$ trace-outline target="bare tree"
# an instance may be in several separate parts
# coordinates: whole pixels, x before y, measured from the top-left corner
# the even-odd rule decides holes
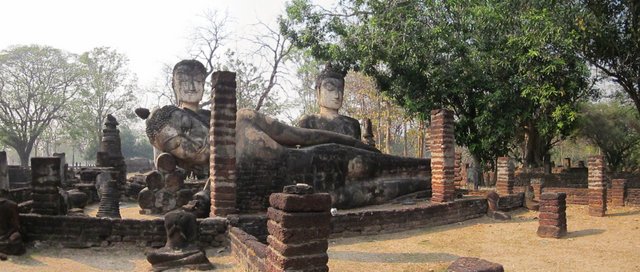
[[[41,135],[51,124],[55,120],[62,120],[67,117],[70,109],[68,106],[70,101],[81,91],[83,76],[82,66],[78,64],[76,56],[51,47],[33,45],[27,46],[13,47],[0,53],[0,141],[16,150],[20,158],[21,166],[28,166],[29,157],[35,143]]]
[[[293,47],[287,38],[277,30],[275,30],[264,23],[260,22],[259,24],[265,33],[252,38],[251,41],[258,46],[256,54],[265,60],[270,67],[267,84],[259,98],[255,108],[256,111],[260,111],[263,105],[265,100],[275,86],[279,85],[280,75],[283,73],[281,69],[292,51]]]
[[[194,59],[203,60],[207,69],[207,76],[209,76],[217,65],[214,60],[215,60],[217,56],[216,54],[223,45],[225,41],[229,38],[229,34],[225,28],[228,23],[229,18],[227,13],[220,15],[216,10],[207,10],[202,16],[206,23],[204,25],[196,27],[192,35],[191,40],[192,44],[190,52],[191,55]]]

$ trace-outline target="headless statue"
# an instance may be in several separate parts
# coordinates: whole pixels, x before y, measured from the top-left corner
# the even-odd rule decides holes
[[[202,270],[209,270],[215,268],[209,261],[204,250],[200,249],[196,244],[198,235],[198,224],[196,218],[193,214],[182,211],[173,211],[166,214],[164,218],[167,237],[167,241],[164,247],[156,250],[150,251],[146,253],[147,261],[152,264],[152,271],[162,271],[172,269],[184,268]]]
[[[16,203],[6,198],[2,198],[0,193],[0,254],[19,255],[25,253],[25,249],[20,232],[20,225],[19,220],[18,207]]]
[[[333,71],[331,65],[328,63],[324,70],[317,78],[315,87],[318,97],[318,102],[320,109],[320,114],[303,115],[298,122],[298,127],[313,129],[320,129],[334,132],[350,136],[356,139],[361,139],[361,134],[360,123],[355,119],[344,115],[340,115],[338,111],[342,107],[344,91],[344,74]]]

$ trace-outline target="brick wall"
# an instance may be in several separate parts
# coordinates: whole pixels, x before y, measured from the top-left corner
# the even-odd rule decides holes
[[[640,189],[636,188],[627,188],[626,193],[626,204],[632,206],[640,206]]]
[[[101,246],[120,243],[128,243],[143,246],[162,247],[166,241],[166,232],[164,226],[164,219],[143,220],[63,216],[55,216],[32,214],[20,214],[20,221],[27,240],[48,241],[61,244],[66,247],[80,247]],[[219,218],[208,218],[206,219],[198,219],[199,227],[199,241],[201,246],[220,246],[226,244],[227,220]]]
[[[234,255],[235,259],[239,261],[240,266],[243,271],[266,271],[265,265],[267,246],[266,244],[260,242],[256,237],[251,235],[236,227],[230,227],[229,232],[229,238],[231,249],[231,253]]]
[[[561,192],[566,193],[566,204],[588,205],[588,188],[568,188],[548,187],[544,187],[541,191],[546,192],[560,193]]]
[[[339,237],[346,237],[395,232],[423,227],[430,227],[459,222],[483,216],[487,213],[487,202],[485,198],[475,198],[469,199],[458,200],[451,202],[418,207],[413,206],[409,207],[403,207],[390,210],[350,212],[333,216],[331,220],[332,230],[332,238]]]

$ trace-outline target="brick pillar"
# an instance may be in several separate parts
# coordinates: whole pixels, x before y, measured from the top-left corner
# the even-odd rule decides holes
[[[559,238],[567,234],[566,208],[566,193],[554,193],[548,192],[541,195],[539,214],[539,226],[537,231],[537,235],[544,238]]]
[[[540,200],[541,195],[544,187],[544,179],[540,178],[531,178],[530,180],[530,184],[532,187],[534,191],[534,195],[535,199]]]
[[[7,156],[5,151],[0,151],[0,190],[7,190],[7,192],[10,188],[9,180],[8,175],[8,165]]]
[[[499,195],[506,195],[513,194],[514,179],[514,165],[509,157],[499,157],[497,160],[497,175],[496,190]]]
[[[588,197],[589,215],[601,217],[605,216],[606,208],[606,195],[605,172],[604,174],[605,166],[604,156],[598,155],[596,156],[590,156],[588,159]]]
[[[32,181],[31,185],[32,189],[32,195],[33,203],[31,211],[33,213],[49,215],[61,215],[66,214],[66,211],[64,201],[58,191],[58,188],[61,187],[61,175],[60,171],[61,159],[58,157],[31,157]]]
[[[454,171],[455,143],[454,134],[453,112],[445,109],[431,110],[431,124],[429,136],[430,140],[431,162],[431,169],[432,177],[431,181],[432,189],[432,202],[446,202],[455,200]]]
[[[467,185],[463,183],[462,168],[462,153],[458,151],[459,152],[455,152],[454,167],[454,182],[455,188],[461,188]]]
[[[236,86],[235,73],[224,71],[218,71],[212,74],[212,98],[210,128],[210,179],[211,201],[210,216],[225,216],[236,212],[236,144],[235,140],[236,116],[237,107],[236,102]]]
[[[326,193],[314,193],[313,187],[304,184],[285,186],[283,193],[273,193],[269,199],[271,205],[267,213],[268,219],[267,226],[269,234],[267,240],[268,244],[267,255],[267,271],[328,271],[328,256],[326,252],[328,248],[328,238],[331,231],[330,226],[330,220],[331,196]]]
[[[563,168],[566,169],[570,169],[571,167],[571,158],[564,158],[563,161]]]
[[[611,201],[612,206],[625,206],[624,199],[625,191],[625,187],[627,180],[625,179],[613,179],[612,182],[612,186],[611,191],[612,203]]]

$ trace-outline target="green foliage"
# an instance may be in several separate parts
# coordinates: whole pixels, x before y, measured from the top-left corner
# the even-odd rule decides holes
[[[607,103],[588,104],[583,108],[581,119],[581,126],[580,135],[586,138],[599,147],[604,155],[611,171],[632,170],[638,167],[638,159],[640,139],[640,120],[636,111],[631,107],[615,101]]]
[[[133,130],[126,126],[121,126],[120,129],[121,146],[123,155],[125,158],[142,157],[153,160],[153,148],[150,143],[148,139],[144,133],[140,131]]]
[[[69,104],[83,88],[84,76],[82,67],[77,61],[77,56],[48,46],[31,45],[11,47],[0,52],[0,140],[17,151],[23,166],[27,166],[29,157],[35,143],[47,128],[54,122],[60,122],[66,120],[74,113]]]
[[[281,21],[281,28],[294,42],[296,46],[309,49],[313,56],[322,60],[330,60],[340,67],[360,71],[374,78],[383,92],[401,105],[411,114],[427,118],[426,114],[432,109],[443,107],[453,109],[456,117],[456,139],[458,144],[468,147],[471,154],[484,161],[488,161],[509,151],[519,129],[526,126],[534,130],[550,144],[555,136],[569,134],[575,123],[575,103],[585,96],[587,70],[581,60],[573,53],[574,41],[573,31],[564,24],[564,16],[573,12],[571,6],[562,2],[532,1],[397,1],[370,0],[366,1],[341,1],[341,7],[331,10],[312,5],[309,1],[295,0],[287,8],[287,18]]]
[[[585,12],[573,23],[579,28],[582,48],[581,52],[590,63],[598,68],[620,85],[634,103],[638,112],[640,112],[640,3],[636,0],[580,0]]]
[[[95,159],[95,151],[92,147],[98,147],[101,140],[103,123],[108,113],[114,115],[121,124],[132,117],[131,110],[134,106],[136,99],[133,92],[137,88],[135,76],[128,69],[128,60],[125,55],[107,47],[98,47],[81,55],[79,60],[83,65],[87,84],[78,97],[73,101],[74,113],[72,122],[66,123],[65,130],[83,152],[87,155],[86,159]]]

